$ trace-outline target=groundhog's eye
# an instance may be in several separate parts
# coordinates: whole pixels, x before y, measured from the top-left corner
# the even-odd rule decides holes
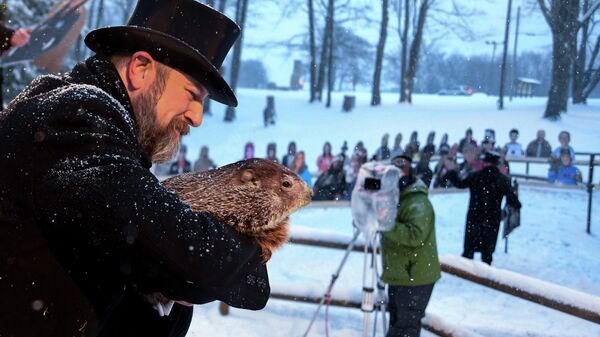
[[[289,188],[293,185],[288,181],[284,181],[282,185],[284,186],[282,187]]]

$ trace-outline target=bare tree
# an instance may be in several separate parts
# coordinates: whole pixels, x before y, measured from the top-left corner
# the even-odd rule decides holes
[[[237,86],[241,61],[242,48],[243,44],[243,29],[245,25],[246,16],[248,3],[248,0],[238,0],[236,10],[236,20],[238,24],[242,30],[239,38],[234,47],[234,51],[232,60],[230,82],[231,87],[235,94]],[[228,106],[226,110],[225,116],[224,120],[230,122],[235,119],[235,107]]]
[[[583,95],[584,99],[587,99],[596,86],[600,83],[600,66],[596,66],[594,69],[595,62],[600,50],[600,35],[598,35],[596,41],[595,45],[593,49],[587,69],[584,76]]]
[[[386,41],[387,36],[388,16],[388,0],[382,0],[382,18],[380,30],[380,35],[376,53],[375,66],[373,78],[372,91],[371,106],[381,105],[381,98],[380,87],[382,67],[384,52]]]
[[[316,82],[317,74],[316,54],[315,35],[315,30],[313,0],[308,0],[308,7],[309,29],[309,38],[310,60],[310,102],[315,102],[316,96],[315,98],[317,86]]]
[[[405,89],[406,93],[405,101],[412,104],[412,94],[414,87],[414,82],[416,75],[419,59],[425,24],[428,10],[433,0],[422,0],[419,8],[417,20],[410,49],[408,66],[406,72],[406,78],[405,76],[406,85]]]
[[[331,30],[329,39],[328,54],[328,85],[326,105],[327,108],[331,107],[331,91],[332,93],[334,82],[333,84],[335,70],[334,67],[334,33],[333,35],[334,27],[333,28],[335,20],[334,17],[335,10],[331,10],[330,12]],[[334,4],[334,0],[330,0],[330,7],[333,8]]]
[[[586,104],[588,96],[597,84],[598,80],[590,87],[591,84],[594,83],[594,77],[598,77],[597,72],[593,67],[598,53],[598,49],[600,40],[598,38],[593,49],[588,69],[586,69],[587,56],[589,39],[593,32],[595,24],[590,27],[594,12],[590,12],[593,6],[598,6],[598,2],[591,6],[589,0],[584,0],[581,10],[581,22],[579,46],[573,63],[572,80],[572,100],[573,104]],[[589,12],[591,14],[586,16]]]
[[[324,86],[326,65],[328,62],[327,57],[328,53],[328,49],[330,45],[330,39],[333,34],[333,20],[334,4],[334,0],[329,0],[328,3],[327,10],[326,23],[323,35],[323,41],[321,49],[321,55],[319,67],[317,84],[316,89],[316,99],[322,102],[322,91]]]
[[[550,0],[549,6],[545,0],[537,0],[542,13],[551,30],[553,39],[552,78],[551,86],[549,91],[547,104],[544,117],[552,120],[556,120],[560,118],[560,114],[567,111],[568,93],[568,87],[574,59],[575,61],[577,50],[577,34],[583,23],[590,18],[600,5],[600,1],[595,2],[582,16],[580,20],[578,17],[580,10],[580,0]]]
[[[400,36],[401,44],[401,54],[400,77],[400,97],[399,102],[406,102],[406,76],[408,44],[408,33],[409,27],[410,9],[409,0],[404,0],[404,11],[402,11],[402,5],[399,0],[398,3],[397,9],[398,15],[398,32]],[[404,18],[403,29],[401,29],[401,21],[402,13],[404,14]]]

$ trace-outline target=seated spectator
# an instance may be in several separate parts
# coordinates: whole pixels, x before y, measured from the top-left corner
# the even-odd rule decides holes
[[[293,169],[292,162],[294,161],[294,157],[296,154],[296,143],[293,141],[291,141],[288,146],[288,150],[286,154],[283,156],[282,161],[282,165],[288,168]]]
[[[458,146],[458,152],[460,153],[464,153],[466,147],[477,147],[477,143],[473,138],[473,132],[471,128],[468,128],[465,133],[465,138],[461,139]]]
[[[395,138],[393,147],[390,154],[390,157],[393,158],[402,154],[403,152],[402,146],[401,146],[403,135],[402,137],[402,133],[397,133],[396,137]]]
[[[381,140],[381,144],[380,148],[377,149],[371,160],[380,161],[382,161],[390,158],[390,154],[391,152],[388,146],[389,137],[389,133],[385,133],[382,138]]]
[[[446,133],[445,132],[442,136],[440,144],[437,151],[437,154],[441,156],[441,152],[446,152],[444,153],[448,154],[450,150],[450,146],[448,143],[448,134]]]
[[[248,142],[245,144],[244,151],[244,155],[243,159],[245,160],[250,159],[255,157],[254,150],[254,145],[252,142]]]
[[[172,175],[189,172],[191,171],[191,163],[186,159],[186,155],[187,149],[185,146],[181,146],[176,161],[172,163],[169,170],[169,174]]]
[[[269,160],[270,160],[276,163],[279,163],[279,161],[276,155],[276,143],[272,143],[274,142],[267,144],[267,154],[266,159]]]
[[[361,165],[367,162],[368,157],[368,153],[366,148],[365,148],[363,143],[362,141],[358,141],[356,145],[354,150],[354,154],[356,154],[359,159]]]
[[[312,189],[312,178],[305,161],[305,155],[304,151],[300,151],[296,153],[296,154],[292,163],[292,170],[302,178],[307,184]]]
[[[506,143],[504,147],[506,151],[507,156],[512,157],[520,157],[524,156],[524,152],[520,143],[517,142],[518,137],[519,133],[517,129],[513,129],[509,131],[510,142]]]
[[[538,130],[536,139],[535,139],[529,143],[526,149],[526,156],[531,157],[536,157],[547,158],[551,156],[552,152],[551,146],[545,139],[545,130]]]
[[[357,155],[353,155],[350,159],[349,162],[344,165],[346,187],[341,199],[344,200],[350,200],[352,192],[356,183],[357,178],[359,170],[361,166],[360,159]]]
[[[575,160],[575,152],[573,148],[569,145],[570,143],[570,133],[567,131],[561,131],[559,134],[558,138],[560,145],[560,146],[555,149],[552,153],[552,157],[556,158],[557,159],[559,158],[562,151],[563,150],[568,150],[571,156],[571,160]]]
[[[342,146],[341,148],[341,152],[337,155],[341,157],[343,162],[344,162],[344,166],[347,162],[348,164],[348,156],[346,152],[347,152],[348,148],[347,141],[344,141]]]
[[[313,200],[339,200],[346,187],[345,176],[342,159],[336,156],[332,161],[330,167],[320,175],[314,185],[313,190],[314,193]]]
[[[434,131],[431,131],[428,135],[427,139],[426,144],[421,150],[421,152],[422,154],[427,153],[431,156],[429,157],[433,156],[434,153],[435,155],[435,147],[434,143],[435,133]]]
[[[420,144],[418,140],[418,135],[417,131],[413,131],[411,134],[409,142],[406,146],[403,154],[411,158],[415,159],[415,156],[418,156],[419,151],[420,147]]]
[[[452,155],[449,151],[444,149],[440,149],[439,156],[440,154],[440,158],[434,170],[433,177],[433,188],[446,188],[453,187],[452,182],[445,177],[448,172],[444,163],[447,161],[451,161],[456,167],[456,157]]]
[[[333,158],[331,150],[331,145],[329,142],[325,142],[323,146],[322,154],[318,156],[317,161],[318,172],[321,173],[326,171],[330,166]]]
[[[198,172],[200,172],[216,168],[217,166],[213,161],[213,160],[209,158],[209,150],[207,146],[202,146],[200,152],[199,157],[194,163],[193,167],[193,171]]]
[[[429,166],[432,153],[424,151],[421,155],[419,160],[415,168],[415,173],[417,177],[422,180],[427,188],[429,188],[433,177],[433,173]]]
[[[495,143],[495,130],[489,128],[484,130],[484,140],[488,139]]]
[[[560,163],[556,167],[556,169],[551,168],[548,172],[548,182],[553,183],[558,183],[566,185],[575,185],[582,182],[582,177],[581,173],[577,167],[572,164],[572,158],[569,149],[563,149],[560,153]]]

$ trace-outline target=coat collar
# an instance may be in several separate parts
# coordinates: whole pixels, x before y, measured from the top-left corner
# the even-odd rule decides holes
[[[115,67],[109,58],[98,55],[89,58],[83,63],[76,65],[71,72],[71,77],[82,79],[84,82],[98,87],[106,92],[123,106],[133,120],[136,127],[136,136],[137,138],[138,126],[134,116],[132,104],[125,86]],[[152,166],[151,159],[138,143],[138,147],[141,154],[141,162],[144,167],[149,168]]]

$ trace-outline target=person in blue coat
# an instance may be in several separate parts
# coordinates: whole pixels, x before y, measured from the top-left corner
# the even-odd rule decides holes
[[[548,172],[548,182],[553,183],[558,183],[568,185],[575,185],[579,182],[581,182],[581,173],[576,166],[572,165],[572,160],[570,152],[568,149],[565,149],[560,152],[560,162],[556,168],[551,168]]]
[[[302,178],[311,189],[312,187],[312,178],[305,161],[305,155],[304,151],[300,151],[296,153],[296,154],[292,163],[292,170]]]

